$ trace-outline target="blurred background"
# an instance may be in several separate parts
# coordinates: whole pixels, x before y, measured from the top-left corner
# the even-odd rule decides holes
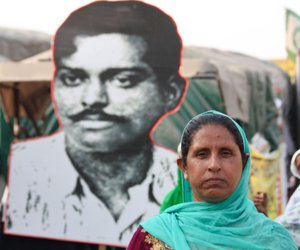
[[[299,182],[290,174],[289,163],[292,155],[300,146],[299,122],[300,118],[300,103],[298,54],[300,47],[300,36],[296,34],[300,26],[300,4],[295,0],[260,1],[256,0],[248,1],[229,0],[225,1],[185,0],[148,0],[148,2],[159,7],[172,16],[178,26],[184,45],[181,73],[188,79],[189,87],[186,98],[179,110],[161,121],[153,133],[153,138],[156,143],[176,150],[183,127],[192,116],[209,109],[214,109],[227,113],[236,119],[243,127],[251,144],[252,158],[252,169],[250,187],[250,199],[256,191],[266,192],[269,198],[268,213],[272,219],[283,213],[286,204]],[[9,149],[13,140],[25,139],[50,134],[58,129],[58,123],[52,105],[50,92],[53,69],[51,55],[51,42],[56,30],[71,11],[92,1],[84,0],[39,1],[35,0],[21,1],[11,0],[1,4],[0,12],[0,150],[0,193],[2,208],[5,203]],[[5,235],[1,232],[0,249],[96,249],[101,247],[96,245],[9,236]]]

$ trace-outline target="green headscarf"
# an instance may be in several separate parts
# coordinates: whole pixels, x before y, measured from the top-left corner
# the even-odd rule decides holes
[[[169,208],[163,213],[143,223],[142,226],[147,232],[159,239],[174,249],[178,250],[199,249],[249,249],[253,250],[258,249],[285,249],[297,249],[288,231],[279,224],[266,217],[261,213],[257,212],[253,202],[248,199],[248,184],[250,172],[250,156],[244,168],[239,184],[234,191],[228,198],[221,202],[216,203],[202,202],[188,202],[176,205]],[[244,153],[250,154],[249,145],[243,130],[233,119],[229,117],[238,129],[242,137],[244,146]],[[191,192],[190,187],[184,184],[184,193],[188,196]],[[216,111],[208,111],[199,115],[214,114],[225,115]]]

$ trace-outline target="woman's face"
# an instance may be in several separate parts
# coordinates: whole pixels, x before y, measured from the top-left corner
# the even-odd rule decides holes
[[[184,177],[189,180],[193,193],[195,201],[218,202],[225,200],[234,191],[238,184],[242,174],[243,166],[241,153],[238,146],[235,141],[233,135],[223,126],[216,124],[209,124],[204,126],[194,134],[187,156],[187,164],[185,167],[182,161],[180,165],[184,172]]]

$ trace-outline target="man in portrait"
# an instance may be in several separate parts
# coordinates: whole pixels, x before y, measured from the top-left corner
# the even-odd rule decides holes
[[[126,246],[132,234],[141,222],[159,212],[160,205],[166,193],[177,184],[176,154],[169,150],[155,145],[151,137],[151,133],[160,119],[177,108],[182,99],[186,85],[179,72],[181,57],[182,42],[173,19],[157,8],[139,1],[97,1],[74,11],[59,28],[54,37],[53,50],[55,69],[52,90],[53,102],[62,128],[51,136],[15,143],[12,148],[10,170],[10,189],[8,213],[6,220],[6,229],[7,233],[113,245]]]

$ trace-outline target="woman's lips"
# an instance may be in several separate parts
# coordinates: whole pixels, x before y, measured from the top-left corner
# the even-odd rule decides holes
[[[224,179],[220,178],[211,178],[207,179],[204,181],[204,185],[223,185],[225,181]]]

